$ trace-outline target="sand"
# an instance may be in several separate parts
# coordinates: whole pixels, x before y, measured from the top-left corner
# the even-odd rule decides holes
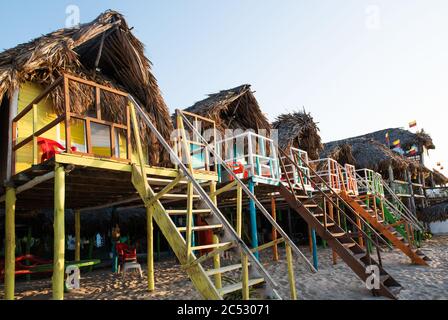
[[[176,261],[172,259],[156,264],[156,291],[152,293],[147,292],[145,271],[142,279],[137,275],[130,275],[123,281],[121,276],[113,274],[108,270],[100,270],[89,273],[83,273],[81,283],[82,288],[66,294],[64,299],[71,300],[83,299],[92,300],[172,300],[181,299],[192,300],[200,298],[185,273],[180,268]],[[441,236],[425,242],[422,249],[432,260],[429,267],[416,266],[409,264],[409,259],[400,252],[396,250],[382,254],[384,267],[404,288],[399,295],[399,299],[406,300],[435,300],[448,299],[448,236]],[[305,300],[351,300],[384,299],[373,297],[364,285],[346,265],[341,261],[334,267],[332,263],[331,249],[320,249],[319,254],[319,272],[315,274],[310,273],[303,263],[297,262],[295,266],[299,298]],[[51,283],[49,279],[26,282],[17,282],[16,287],[17,299],[51,299]],[[279,294],[285,299],[289,299],[289,288],[284,251],[280,250],[281,261],[277,263],[271,262],[270,250],[262,255],[262,262],[271,273],[274,279],[280,286]],[[310,258],[309,250],[304,246],[303,251]],[[0,291],[0,296],[4,295],[2,285]]]

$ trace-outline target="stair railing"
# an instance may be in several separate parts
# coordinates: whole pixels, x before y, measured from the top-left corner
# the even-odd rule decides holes
[[[254,203],[259,210],[282,237],[287,245],[291,247],[292,251],[300,257],[306,264],[313,273],[317,272],[313,265],[300,250],[285,232],[261,203],[257,198],[237,175],[233,171],[228,165],[221,157],[218,152],[213,149],[205,139],[191,123],[181,110],[176,110],[176,113],[181,115],[185,124],[189,127],[192,132],[198,136],[206,146],[209,151],[215,158],[215,165],[221,164],[222,166],[227,172],[234,180],[235,182]]]
[[[334,202],[318,185],[318,183],[314,183],[314,188],[328,200],[335,208],[341,212],[344,216],[366,239],[370,240],[373,245],[380,251],[384,251],[380,246],[379,242],[375,241],[361,228],[355,223],[345,211],[341,209],[339,205]],[[304,164],[310,171],[310,175],[314,176],[333,194],[353,213],[357,216],[359,216],[353,208],[336,192],[331,187],[323,178],[319,176],[311,166],[307,163]],[[308,179],[311,179],[306,173],[302,171],[295,161],[290,158],[284,150],[277,146],[279,153],[283,155],[289,162],[295,165],[301,175]],[[390,244],[386,241],[361,217],[359,218],[367,228],[385,245],[392,250],[393,249]]]
[[[249,259],[252,266],[256,266],[258,271],[261,273],[267,284],[273,288],[278,289],[278,285],[272,278],[267,271],[254,255],[251,250],[238,235],[222,213],[217,207],[206,192],[194,177],[194,176],[182,161],[153,124],[149,117],[131,94],[128,97],[132,104],[131,110],[135,108],[135,109],[145,123],[150,129],[160,143],[170,155],[172,160],[173,160],[187,180],[192,184],[193,188],[211,210],[217,219],[219,219],[223,226],[237,244],[242,251],[243,254]],[[140,159],[140,164],[142,172],[144,172],[142,159]],[[214,150],[206,142],[207,148],[211,149],[214,154]],[[143,175],[144,178],[147,175]]]

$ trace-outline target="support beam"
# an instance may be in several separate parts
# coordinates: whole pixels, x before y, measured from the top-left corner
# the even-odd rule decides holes
[[[154,247],[153,224],[154,207],[150,206],[146,208],[147,218],[147,262],[148,284],[148,291],[152,292],[155,290],[154,271]]]
[[[53,300],[63,300],[64,296],[64,276],[65,254],[65,217],[64,219],[65,211],[65,171],[63,166],[59,164],[56,164],[55,171],[54,198],[54,254],[52,286],[53,292]]]
[[[251,233],[251,240],[252,248],[256,248],[259,246],[258,241],[257,225],[256,208],[255,202],[251,198],[249,202],[250,219]],[[255,192],[255,185],[254,183],[251,179],[249,182],[249,189],[252,194],[256,193]],[[257,252],[256,251],[255,256],[258,260],[259,258],[259,253]]]
[[[75,261],[81,261],[81,256],[80,252],[81,246],[80,247],[81,241],[81,236],[80,232],[81,224],[81,218],[80,216],[81,214],[79,210],[75,211]]]
[[[290,246],[286,243],[286,251],[288,270],[288,275],[290,287],[290,291],[291,299],[293,300],[297,300],[297,295],[295,279],[293,263],[292,251]]]
[[[6,190],[6,210],[5,233],[5,289],[5,300],[14,300],[15,282],[15,215],[16,193],[14,188],[9,188],[9,186]]]
[[[217,205],[217,191],[216,193],[217,186],[216,182],[211,182],[210,185],[210,197],[214,204]],[[219,273],[214,276],[214,279],[215,285],[217,289],[221,289],[222,287],[222,275]],[[218,254],[213,257],[214,265],[214,269],[220,269],[221,267],[220,255]],[[213,234],[213,244],[219,244],[220,242],[219,236],[215,234]]]
[[[276,206],[276,201],[274,197],[272,197],[271,200],[271,213],[274,220],[277,221]],[[278,246],[279,245],[274,245],[273,250],[273,261],[279,261]],[[273,228],[272,226],[272,241],[276,241],[277,239],[277,231],[274,226]]]
[[[319,266],[318,260],[317,243],[316,231],[315,229],[311,229],[312,248],[313,256],[313,265],[316,270],[318,270],[318,264]]]
[[[237,206],[236,215],[237,217],[236,222],[237,220],[236,230],[239,237],[242,238],[242,233],[243,217],[242,213],[243,207],[243,191],[241,186],[239,184],[237,187]]]

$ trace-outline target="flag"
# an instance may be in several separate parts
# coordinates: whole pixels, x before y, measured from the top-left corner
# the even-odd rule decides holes
[[[395,140],[393,143],[393,146],[396,148],[400,148],[401,146],[401,140],[397,139],[399,140]]]
[[[437,165],[439,167],[442,165],[440,164],[442,163],[438,162]]]
[[[415,156],[417,154],[418,150],[418,149],[416,145],[413,145],[409,151],[407,151],[407,155],[410,156]]]
[[[390,136],[388,131],[385,136],[386,138],[386,142],[387,146],[390,146]]]
[[[409,124],[409,128],[413,128],[417,127],[417,121],[413,120],[415,121],[410,122]]]

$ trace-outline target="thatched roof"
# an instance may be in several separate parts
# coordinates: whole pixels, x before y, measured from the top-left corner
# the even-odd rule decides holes
[[[308,152],[311,159],[315,160],[319,158],[319,153],[322,151],[323,147],[317,124],[309,112],[308,114],[305,110],[301,111],[279,115],[273,125],[274,129],[278,130],[278,141],[279,145],[282,149],[287,150],[291,147],[298,148]]]
[[[448,178],[443,174],[435,169],[433,169],[433,175],[434,181],[436,185],[443,185],[448,184]]]
[[[443,202],[430,207],[424,209],[420,212],[418,214],[418,218],[422,221],[427,223],[442,222],[448,220],[448,201]]]
[[[271,127],[265,115],[262,111],[253,93],[249,84],[245,84],[235,88],[221,91],[215,94],[211,94],[205,99],[196,103],[192,106],[184,110],[199,115],[209,118],[216,122],[217,129],[223,132],[227,129],[258,130],[266,130],[269,134]]]
[[[129,92],[139,101],[164,137],[168,140],[172,129],[172,125],[168,109],[163,99],[156,80],[151,69],[151,62],[144,56],[144,46],[132,33],[124,18],[120,13],[113,11],[107,11],[90,23],[82,24],[79,28],[61,29],[26,43],[0,53],[0,101],[7,92],[11,96],[21,83],[31,81],[47,86],[60,77],[62,73],[68,73]],[[85,112],[92,105],[94,94],[83,85],[71,85],[72,95],[72,106],[76,112]],[[103,99],[108,108],[105,113],[109,115],[114,121],[119,122],[125,117],[124,107],[126,102],[111,95],[104,95]],[[62,90],[60,89],[51,95],[56,111],[63,112],[62,97]],[[95,71],[95,64],[103,37],[104,44],[98,67],[100,69]],[[157,146],[153,143],[148,143],[152,155],[158,155]],[[148,128],[141,124],[142,138],[147,138],[146,134],[150,133]],[[156,157],[152,162],[157,161]]]
[[[322,158],[330,157],[343,164],[347,163],[355,165],[358,169],[365,168],[370,169],[382,173],[387,173],[389,166],[397,170],[401,171],[408,168],[412,170],[417,164],[412,162],[404,157],[386,147],[386,146],[372,139],[362,138],[355,139],[350,139],[332,142],[324,144],[324,150],[321,154]]]
[[[435,149],[435,146],[431,137],[423,130],[417,133],[413,133],[407,130],[400,128],[390,128],[359,136],[346,139],[343,141],[356,140],[362,138],[374,140],[389,147],[387,144],[386,135],[389,132],[389,136],[390,144],[397,140],[400,140],[401,146],[404,150],[409,150],[414,144],[418,146],[423,145],[429,150]]]

